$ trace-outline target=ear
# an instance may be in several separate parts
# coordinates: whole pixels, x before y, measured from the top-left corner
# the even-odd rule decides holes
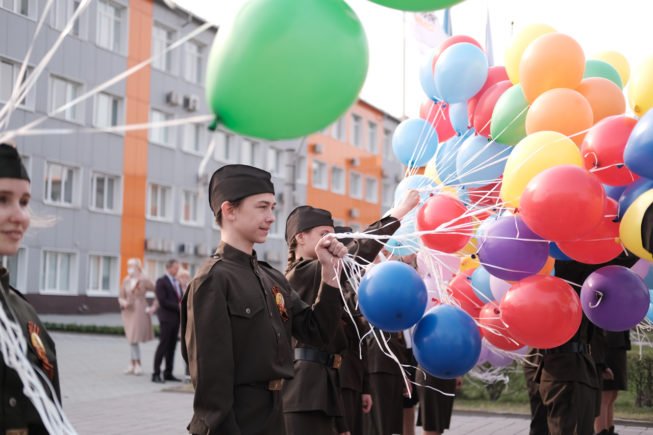
[[[299,232],[295,237],[298,248],[300,246],[303,246],[305,243],[305,234],[304,232]]]
[[[223,223],[225,219],[231,222],[235,221],[236,216],[236,212],[235,214],[236,209],[231,202],[227,201],[225,201],[221,204],[220,208],[222,213]]]

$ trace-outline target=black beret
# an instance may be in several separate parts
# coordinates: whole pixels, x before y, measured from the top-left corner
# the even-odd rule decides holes
[[[29,177],[16,148],[7,144],[0,144],[0,178],[5,178],[22,179],[27,181],[31,181]]]
[[[275,193],[274,186],[271,180],[271,173],[252,166],[236,164],[234,165],[227,165],[215,171],[211,178],[209,185],[209,203],[214,215],[219,210],[223,202],[228,201],[236,201],[252,195],[267,193]]]
[[[286,228],[285,235],[286,241],[289,245],[293,237],[297,234],[319,226],[329,226],[333,227],[334,223],[330,212],[326,210],[305,205],[295,208],[289,215],[286,222]]]

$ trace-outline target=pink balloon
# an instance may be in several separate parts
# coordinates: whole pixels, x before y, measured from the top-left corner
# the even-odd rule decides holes
[[[648,275],[651,265],[650,263],[643,259],[641,259],[631,267],[631,271],[632,271],[643,279]]]
[[[430,275],[435,279],[439,278],[441,280],[445,282],[449,282],[459,270],[461,261],[459,257],[455,255],[422,249],[417,255],[417,269],[419,274],[423,277]]]
[[[508,291],[512,285],[512,284],[506,281],[496,277],[490,274],[490,290],[496,301],[500,302]]]

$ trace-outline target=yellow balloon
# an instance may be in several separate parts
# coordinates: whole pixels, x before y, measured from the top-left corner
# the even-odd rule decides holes
[[[649,252],[643,247],[642,232],[642,227],[644,215],[647,210],[653,203],[653,189],[650,189],[639,196],[628,208],[621,221],[620,226],[620,237],[621,241],[625,247],[639,257],[648,261],[653,261],[653,254]]]
[[[598,54],[593,57],[594,59],[601,60],[606,62],[615,68],[619,74],[622,82],[624,86],[628,83],[630,76],[630,66],[625,56],[618,52],[614,51],[605,51]]]
[[[561,133],[550,131],[540,131],[529,135],[517,144],[507,160],[504,172],[500,196],[508,207],[519,207],[521,196],[530,180],[540,173],[549,168],[565,164],[570,164],[584,168],[582,155],[577,145],[570,139]]]
[[[505,54],[505,67],[510,80],[514,84],[520,83],[519,72],[520,62],[524,52],[531,43],[539,37],[545,34],[557,31],[551,26],[543,24],[530,24],[520,30],[512,40]]]
[[[638,117],[643,116],[653,105],[653,56],[650,56],[640,65],[634,71],[628,86],[628,101],[631,108]]]
[[[477,256],[472,257],[471,255],[464,257],[461,263],[461,265],[460,270],[464,272],[467,271],[472,270],[480,266],[480,261],[479,261]]]
[[[436,167],[435,162],[435,157],[429,161],[426,166],[424,170],[424,175],[433,180],[438,185],[442,184],[442,182],[439,177]]]

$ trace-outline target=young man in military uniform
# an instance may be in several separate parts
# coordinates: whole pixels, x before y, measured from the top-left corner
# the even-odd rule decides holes
[[[198,271],[182,301],[182,353],[189,366],[192,383],[195,388],[194,414],[188,428],[194,434],[247,435],[285,435],[280,393],[284,380],[293,378],[292,336],[305,342],[320,345],[331,340],[342,313],[340,293],[337,288],[337,273],[335,269],[348,250],[333,237],[325,237],[317,244],[316,255],[322,265],[321,286],[317,302],[312,307],[302,301],[281,273],[257,259],[253,244],[265,242],[274,220],[275,195],[270,173],[247,165],[228,165],[214,172],[209,185],[209,203],[221,228],[221,240],[218,250]]]
[[[19,291],[10,286],[8,270],[0,267],[0,308],[8,318],[19,326],[27,345],[27,358],[37,374],[49,399],[57,402],[61,401],[55,345],[33,308]],[[30,214],[28,208],[30,197],[30,180],[15,147],[1,143],[0,148],[0,255],[16,255],[21,241],[30,224]],[[48,432],[37,410],[24,392],[24,386],[17,372],[7,364],[8,355],[2,354],[0,358],[0,434],[23,435],[44,435]]]

